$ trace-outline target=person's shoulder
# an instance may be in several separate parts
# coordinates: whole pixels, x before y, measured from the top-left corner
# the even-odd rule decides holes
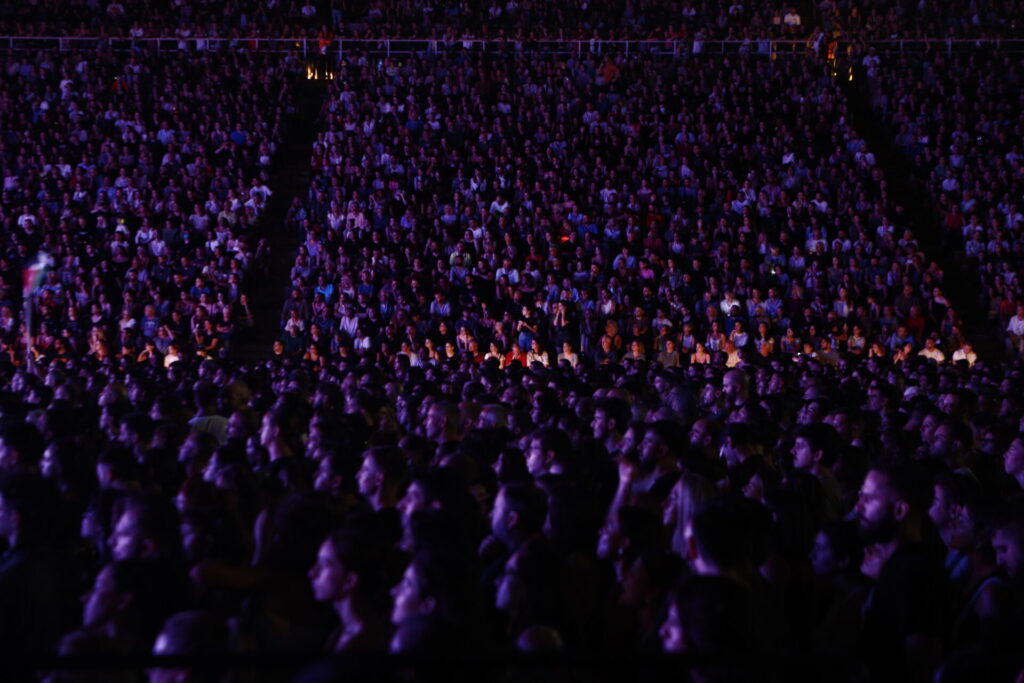
[[[942,557],[938,555],[930,544],[922,541],[902,543],[894,552],[884,567],[881,580],[887,577],[898,580],[905,580],[908,585],[922,583],[928,578],[935,579],[944,575]]]

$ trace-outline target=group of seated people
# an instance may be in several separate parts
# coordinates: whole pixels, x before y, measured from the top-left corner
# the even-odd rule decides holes
[[[682,3],[664,3],[651,0],[612,0],[600,3],[581,0],[565,3],[546,3],[533,0],[478,0],[460,3],[441,3],[418,0],[359,0],[343,3],[320,0],[260,0],[256,2],[205,2],[186,0],[170,3],[135,3],[118,0],[100,2],[37,0],[0,9],[0,33],[45,36],[58,35],[92,37],[101,32],[108,37],[148,38],[161,37],[296,38],[431,38],[545,40],[589,39],[676,40],[697,36],[727,40],[749,37],[803,38],[810,34],[796,8],[783,2],[751,8],[736,0],[688,0]]]
[[[165,373],[151,367],[51,369],[41,376],[4,364],[0,430],[0,528],[6,549],[0,563],[1,647],[15,671],[25,654],[108,655],[144,653],[216,656],[225,654],[398,652],[453,657],[490,652],[636,654],[666,652],[705,656],[687,663],[701,680],[763,680],[767,677],[894,680],[1011,680],[1022,665],[1019,648],[1024,604],[1024,436],[1020,436],[1022,368],[868,358],[841,370],[809,357],[676,367],[603,365],[580,372],[486,362],[461,368],[377,367],[348,358],[318,371],[272,364],[239,367],[217,360],[182,360]],[[318,663],[299,680],[381,680],[382,671],[341,660]],[[286,680],[294,671],[266,670],[259,680]],[[67,670],[59,681],[94,680]],[[447,666],[445,678],[471,674]]]
[[[0,7],[0,33],[27,36],[127,37],[131,38],[176,37],[185,39],[210,37],[243,38],[427,38],[541,40],[679,40],[692,39],[739,40],[763,38],[802,39],[825,35],[852,40],[1017,38],[1020,34],[1020,0],[978,0],[966,3],[944,3],[928,0],[914,2],[827,0],[809,6],[775,1],[761,6],[733,0],[686,0],[677,4],[647,0],[620,0],[549,3],[532,0],[477,0],[455,3],[440,3],[429,0],[356,0],[344,3],[328,0],[273,0],[210,2],[206,0],[137,3],[124,0],[32,0]]]
[[[383,58],[354,48],[333,65],[309,162],[309,192],[292,200],[283,225],[266,226],[274,166],[306,64],[294,56],[245,51],[150,52],[142,40],[136,53],[5,53],[0,91],[0,387],[0,654],[14,680],[137,680],[137,671],[38,671],[32,656],[154,654],[195,656],[398,652],[451,658],[472,653],[692,654],[679,662],[695,680],[1012,680],[1024,667],[1018,645],[1024,633],[1024,308],[1018,280],[1018,113],[1012,107],[1020,61],[1000,55],[865,60],[877,109],[889,118],[945,221],[944,243],[977,270],[994,329],[1005,333],[1006,354],[976,352],[953,301],[963,301],[957,277],[928,258],[873,152],[853,124],[846,94],[826,62],[803,54],[671,58],[648,54],[500,55],[464,50]],[[511,32],[573,16],[577,32],[672,25],[664,2],[469,5],[281,3],[112,3],[69,3],[68,15],[92,32],[97,14],[136,38],[224,23],[239,35],[367,17],[383,33],[419,12],[444,14],[454,37],[483,19]],[[238,363],[234,340],[253,323],[252,280],[267,277],[268,230],[290,231],[298,245],[274,346],[260,362]],[[305,667],[248,671],[154,667],[149,680],[383,680],[383,669],[340,658]],[[680,20],[701,35],[727,37],[757,12],[706,2]],[[933,17],[973,36],[1000,30],[1012,4],[976,3]],[[927,4],[868,4],[864,36],[929,13]],[[387,672],[405,680],[481,678],[479,670],[454,666]],[[2,10],[0,19],[37,26],[52,3],[42,0]],[[799,14],[771,9],[757,20],[779,35],[799,35]],[[17,283],[39,253],[53,260],[39,283]],[[858,14],[849,4],[821,5],[821,17]],[[650,676],[680,676],[665,660]]]
[[[876,111],[892,128],[895,143],[930,198],[943,238],[943,247],[958,255],[965,277],[975,281],[980,297],[977,303],[995,325],[1009,357],[1019,357],[1024,350],[1024,312],[1018,312],[1022,284],[1019,275],[1024,264],[1024,157],[1018,132],[1024,120],[1018,97],[1024,66],[1019,57],[981,49],[972,54],[947,56],[937,52],[867,65]],[[962,86],[973,81],[975,88]]]
[[[29,294],[31,360],[41,366],[85,362],[167,366],[190,351],[206,358],[225,358],[235,338],[254,322],[248,295],[251,277],[261,271],[267,256],[266,242],[255,239],[255,226],[273,193],[267,183],[284,122],[293,107],[292,85],[302,62],[248,55],[138,54],[125,61],[120,55],[77,52],[26,54],[5,54],[0,92],[2,188],[0,214],[4,243],[0,260],[0,355],[13,362],[25,362],[22,273],[40,252],[48,255],[52,266]]]
[[[348,357],[389,366],[402,356],[413,366],[480,364],[489,359],[548,367],[657,362],[667,368],[711,362],[719,353],[730,368],[747,359],[807,355],[834,367],[847,358],[884,357],[898,361],[922,355],[941,364],[978,359],[946,294],[942,269],[926,258],[864,140],[850,126],[845,98],[818,61],[796,58],[668,62],[642,55],[627,59],[459,56],[392,58],[376,66],[365,55],[342,59],[328,97],[311,160],[312,183],[305,201],[296,198],[285,220],[304,238],[295,260],[273,360],[320,368]]]
[[[947,40],[1014,39],[1021,37],[1021,4],[1016,0],[984,0],[950,4],[931,0],[918,0],[914,2],[893,2],[889,0],[869,0],[865,2],[853,2],[849,0],[821,0],[817,6],[817,20],[831,32],[837,32],[847,38],[866,41],[932,40],[942,42]]]

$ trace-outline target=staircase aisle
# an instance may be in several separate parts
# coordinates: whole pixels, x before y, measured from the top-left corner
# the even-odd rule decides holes
[[[309,185],[309,161],[318,126],[317,122],[326,88],[324,81],[303,80],[296,87],[296,111],[288,123],[286,135],[272,169],[269,185],[273,194],[254,234],[254,247],[262,237],[269,240],[269,278],[254,272],[249,289],[255,322],[254,329],[244,336],[235,346],[231,359],[239,363],[252,363],[268,358],[274,341],[280,334],[280,315],[289,287],[289,275],[301,237],[285,228],[285,218],[294,197],[299,197],[304,203]]]

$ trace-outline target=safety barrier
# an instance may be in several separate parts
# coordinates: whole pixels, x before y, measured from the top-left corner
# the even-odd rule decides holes
[[[468,38],[396,39],[310,38],[145,37],[135,38],[35,36],[0,36],[0,49],[34,52],[45,51],[96,51],[129,52],[142,50],[159,52],[184,51],[194,52],[249,51],[300,55],[304,58],[329,55],[339,57],[351,52],[383,57],[414,54],[426,55],[459,51],[490,54],[606,55],[633,55],[637,54],[674,56],[697,55],[800,55],[819,53],[828,48],[840,52],[863,52],[867,47],[886,54],[942,51],[948,54],[985,50],[1024,52],[1024,39],[931,39],[860,41],[841,40],[830,44],[820,40],[800,39],[705,40],[690,38],[683,40],[502,40]]]

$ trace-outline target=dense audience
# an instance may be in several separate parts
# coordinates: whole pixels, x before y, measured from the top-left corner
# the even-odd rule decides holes
[[[54,264],[33,296],[32,359],[39,364],[106,363],[169,365],[188,348],[205,358],[225,358],[236,336],[254,321],[247,288],[267,249],[253,239],[253,228],[271,196],[269,170],[282,134],[282,122],[292,107],[291,84],[298,63],[247,55],[137,54],[127,60],[112,54],[74,53],[24,55],[6,54],[0,98],[3,185],[0,210],[4,247],[0,262],[0,353],[11,361],[23,356],[18,268],[27,266],[37,252],[48,253]]]
[[[237,329],[253,319],[245,293],[267,255],[251,238],[270,196],[269,174],[289,110],[299,61],[239,53],[7,55],[0,95],[3,229],[0,383],[0,657],[52,652],[68,655],[274,653],[523,653],[696,654],[690,677],[710,681],[805,677],[879,680],[1011,680],[1024,666],[1018,645],[1024,632],[1024,365],[977,356],[944,292],[946,276],[923,252],[823,60],[815,56],[662,59],[650,56],[493,56],[457,51],[390,59],[350,53],[334,69],[311,156],[309,193],[292,201],[283,226],[300,242],[270,358],[240,366],[228,351]],[[940,162],[957,185],[938,197],[990,232],[996,247],[974,256],[1004,302],[1017,300],[1011,207],[1017,190],[1009,92],[1020,70],[1013,62],[978,93],[940,92],[950,120],[904,68],[875,62],[873,78],[893,77],[875,101],[909,126],[900,140],[929,171]],[[509,6],[509,31],[528,11],[553,26],[560,11],[592,29],[623,15],[665,23],[664,4],[543,6]],[[103,6],[116,21],[168,26],[166,11],[246,28],[243,5],[121,5]],[[55,262],[33,292],[30,361],[22,344],[18,274],[41,251]],[[380,679],[382,674],[339,660],[307,671],[300,680]],[[267,1],[246,20],[276,32],[295,9]],[[924,77],[950,84],[983,64],[933,61]],[[385,28],[426,6],[378,4],[365,7]],[[446,11],[456,34],[481,22],[478,6]],[[151,669],[149,680],[192,680],[186,669]],[[100,7],[71,3],[67,18],[88,22]],[[44,0],[7,16],[31,21]],[[266,670],[247,677],[280,681],[290,674]],[[61,670],[51,680],[98,680]],[[404,677],[428,680],[439,672],[421,669]],[[975,146],[981,129],[999,144]]]
[[[35,375],[6,367],[0,449],[0,520],[8,548],[0,573],[0,596],[11,627],[1,641],[8,655],[55,647],[66,653],[175,651],[159,633],[173,612],[198,609],[215,652],[461,651],[508,647],[523,651],[690,652],[720,655],[816,652],[864,663],[876,678],[926,677],[941,661],[945,672],[967,661],[1009,674],[1019,665],[1024,437],[1018,437],[1020,368],[1005,377],[981,364],[940,367],[924,358],[895,363],[880,357],[859,361],[847,372],[807,358],[678,368],[605,366],[583,371],[466,364],[450,373],[398,363],[392,368],[345,360],[321,372],[275,364],[241,370],[214,360],[177,362],[166,374],[150,368],[123,373],[114,365]]]
[[[885,0],[870,0],[866,2],[853,2],[849,0],[822,0],[817,7],[820,20],[827,31],[839,33],[845,37],[864,40],[893,41],[912,39],[943,41],[1009,38],[1018,39],[1024,37],[1024,27],[1021,23],[1022,7],[1018,0],[985,0],[963,3],[945,3],[932,0],[919,0],[915,2],[892,2]]]
[[[151,38],[155,37],[202,38],[206,37],[239,38],[305,37],[310,39],[355,38],[410,38],[544,40],[739,40],[772,38],[821,41],[824,37],[871,41],[1022,38],[1020,0],[980,0],[968,3],[914,2],[826,0],[813,4],[774,2],[761,5],[722,0],[687,0],[676,4],[648,0],[617,0],[598,3],[587,0],[553,3],[530,0],[478,0],[456,3],[440,3],[429,0],[360,0],[344,3],[327,0],[277,0],[210,2],[191,0],[137,3],[120,0],[33,0],[0,7],[0,34],[13,35]]]
[[[968,277],[976,278],[982,299],[978,302],[1001,335],[1009,358],[1019,358],[1024,351],[1024,312],[1021,289],[1022,255],[1024,248],[1024,215],[1021,211],[1024,188],[1024,162],[1018,133],[1024,121],[1018,99],[1024,72],[1019,56],[979,51],[973,54],[948,56],[940,53],[883,60],[868,54],[862,62],[872,82],[874,106],[893,129],[897,145],[932,198],[937,222],[942,228],[945,247],[957,253]],[[977,84],[965,89],[966,82]]]
[[[803,38],[811,34],[795,7],[782,2],[755,8],[723,0],[690,0],[677,4],[656,2],[652,0],[619,0],[597,3],[584,0],[549,4],[532,0],[494,0],[454,3],[413,0],[362,0],[344,3],[321,0],[262,0],[258,2],[202,2],[182,0],[171,3],[106,2],[37,0],[0,9],[0,33],[23,35],[70,35],[93,36],[100,32],[108,36],[200,38],[204,36],[241,37],[374,38],[510,38],[526,40],[575,39],[660,39],[677,40],[695,37],[731,39],[750,37]]]
[[[923,356],[948,363],[959,350],[972,364],[977,356],[963,338],[959,317],[943,293],[943,272],[923,255],[870,150],[849,124],[846,103],[824,64],[811,59],[663,61],[650,58],[496,59],[462,56],[380,62],[354,57],[342,61],[325,109],[327,130],[315,141],[308,201],[295,203],[288,219],[305,236],[292,272],[292,294],[282,313],[283,333],[275,354],[319,367],[349,356],[389,365],[402,356],[413,366],[478,365],[493,356],[500,365],[583,366],[656,361],[667,367],[706,363],[720,353],[731,368],[745,359],[808,355],[830,366],[851,358]]]

